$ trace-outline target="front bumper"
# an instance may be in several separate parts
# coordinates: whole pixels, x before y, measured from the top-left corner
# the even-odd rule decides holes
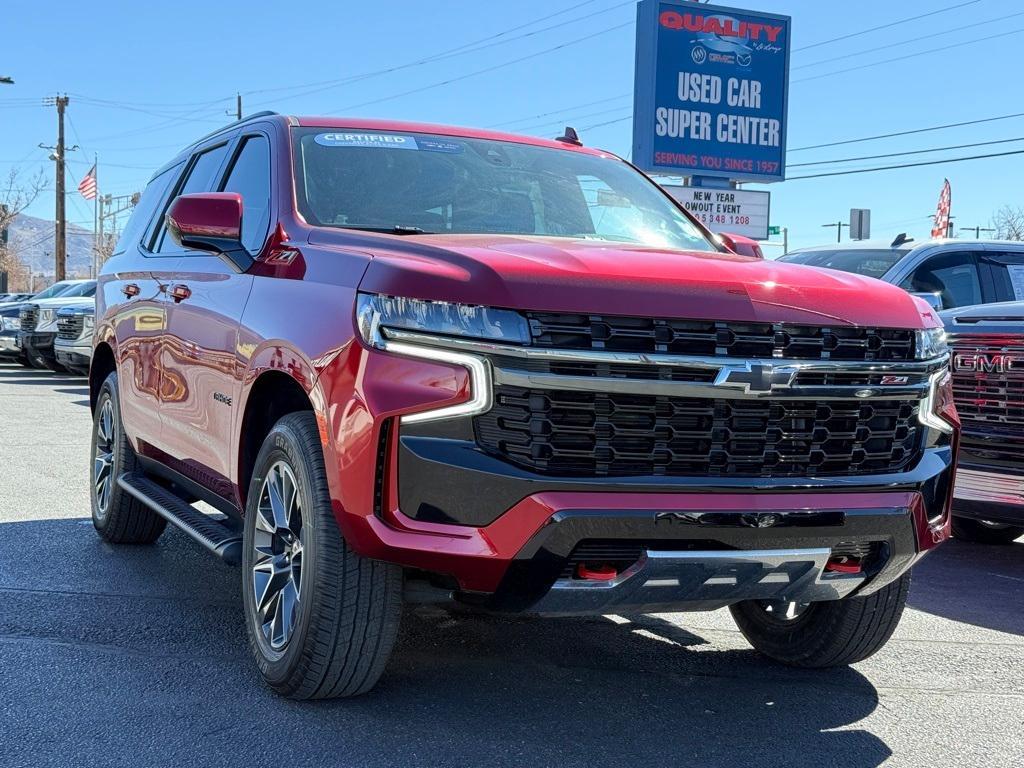
[[[967,467],[960,467],[957,472],[953,505],[954,513],[959,516],[975,519],[1014,525],[1024,525],[1024,477],[1018,474],[1000,473]]]
[[[52,364],[56,362],[54,351],[55,332],[21,331],[19,335],[19,344],[29,358],[39,362]]]
[[[18,331],[2,331],[0,334],[0,358],[11,358],[20,356],[22,351],[18,343]]]
[[[316,401],[348,404],[322,412],[325,455],[336,519],[347,542],[362,555],[432,574],[464,600],[487,608],[556,614],[656,610],[701,610],[753,598],[816,600],[871,593],[898,578],[923,554],[949,537],[955,438],[931,439],[909,470],[890,474],[809,478],[691,477],[567,478],[538,474],[480,450],[474,440],[471,418],[461,417],[425,424],[401,423],[401,416],[435,405],[465,402],[471,387],[466,369],[441,362],[415,360],[351,345],[342,351],[318,378]],[[641,551],[628,568],[618,570],[613,586],[584,587],[564,583],[577,547],[591,542],[636,544]],[[861,546],[871,553],[854,574],[826,569],[834,553]]]
[[[88,372],[91,361],[91,340],[87,340],[84,344],[80,341],[68,341],[58,337],[53,343],[53,349],[56,362],[71,370],[78,372]]]

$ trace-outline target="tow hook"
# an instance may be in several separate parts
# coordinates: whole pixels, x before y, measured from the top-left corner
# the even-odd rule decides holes
[[[838,556],[829,559],[825,567],[825,571],[850,574],[860,573],[862,570],[862,565],[860,559],[846,556]]]
[[[577,576],[581,579],[595,581],[610,581],[616,578],[618,571],[612,566],[603,564],[593,565],[582,563],[577,567]]]

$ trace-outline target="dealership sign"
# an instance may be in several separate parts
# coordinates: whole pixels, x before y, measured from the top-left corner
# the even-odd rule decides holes
[[[736,234],[759,240],[768,239],[769,231],[770,193],[766,191],[723,189],[670,185],[661,186],[689,212],[713,232]]]
[[[774,181],[784,180],[791,17],[669,0],[640,0],[638,13],[632,161],[644,170],[681,175],[716,176],[739,180]]]

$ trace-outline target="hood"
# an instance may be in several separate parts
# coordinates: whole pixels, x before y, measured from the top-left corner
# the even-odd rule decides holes
[[[955,336],[1008,335],[1012,337],[1024,337],[1024,301],[1015,301],[949,309],[939,313],[948,332]]]
[[[356,248],[373,256],[360,287],[366,291],[424,299],[543,311],[732,321],[917,328],[940,326],[940,320],[931,309],[899,288],[874,279],[843,272],[763,260],[724,253],[683,252],[610,242],[556,238],[462,235],[399,236],[366,234],[324,228],[312,231],[309,243]]]
[[[43,299],[35,301],[26,302],[21,306],[35,305],[41,308],[50,308],[59,309],[65,307],[86,307],[95,306],[95,297],[77,297],[65,298],[55,297],[48,299]]]

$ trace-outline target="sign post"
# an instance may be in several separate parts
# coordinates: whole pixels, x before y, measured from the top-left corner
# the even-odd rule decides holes
[[[851,240],[863,240],[870,239],[870,209],[860,209],[852,208],[850,211],[849,235]]]
[[[635,90],[632,161],[647,172],[765,182],[784,181],[791,17],[673,0],[641,0],[638,7]]]

